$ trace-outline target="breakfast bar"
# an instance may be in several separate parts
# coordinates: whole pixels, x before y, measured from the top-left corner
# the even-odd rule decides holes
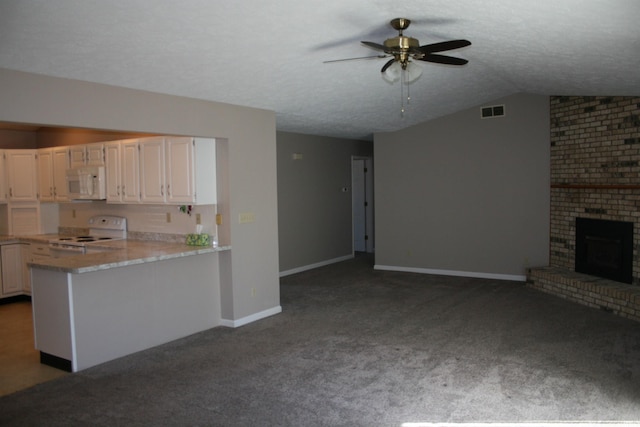
[[[31,273],[35,344],[41,355],[41,362],[74,372],[211,328],[220,325],[220,281],[218,265],[218,252],[231,249],[227,247],[199,247],[176,243],[121,240],[105,243],[102,252],[61,258],[53,258],[30,263]]]

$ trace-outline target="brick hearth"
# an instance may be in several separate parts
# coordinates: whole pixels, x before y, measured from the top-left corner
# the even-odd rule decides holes
[[[610,280],[587,275],[556,267],[544,267],[542,268],[532,268],[527,271],[527,285],[535,289],[555,295],[580,304],[595,308],[599,308],[617,315],[638,321],[640,321],[640,286],[628,285]]]
[[[551,186],[550,267],[529,270],[528,281],[530,286],[591,306],[603,308],[627,317],[639,320],[640,263],[640,97],[551,97],[550,104],[551,130]],[[633,286],[574,273],[575,251],[575,217],[633,222],[634,226],[633,267]]]

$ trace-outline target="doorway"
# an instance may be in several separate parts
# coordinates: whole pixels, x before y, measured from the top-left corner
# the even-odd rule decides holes
[[[373,165],[372,158],[368,157],[354,157],[352,159],[352,188],[353,252],[362,252],[373,253],[375,247],[374,243],[373,186]]]

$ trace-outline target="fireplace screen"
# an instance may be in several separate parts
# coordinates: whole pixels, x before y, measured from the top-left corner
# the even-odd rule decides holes
[[[579,272],[626,283],[632,283],[633,230],[633,223],[628,222],[601,220],[582,218],[576,218],[576,233],[575,270]]]

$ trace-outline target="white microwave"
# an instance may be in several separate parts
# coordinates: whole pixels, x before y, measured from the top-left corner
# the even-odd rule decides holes
[[[70,199],[75,200],[79,199],[86,200],[106,200],[106,191],[105,166],[84,166],[68,169],[66,174],[68,195]]]

